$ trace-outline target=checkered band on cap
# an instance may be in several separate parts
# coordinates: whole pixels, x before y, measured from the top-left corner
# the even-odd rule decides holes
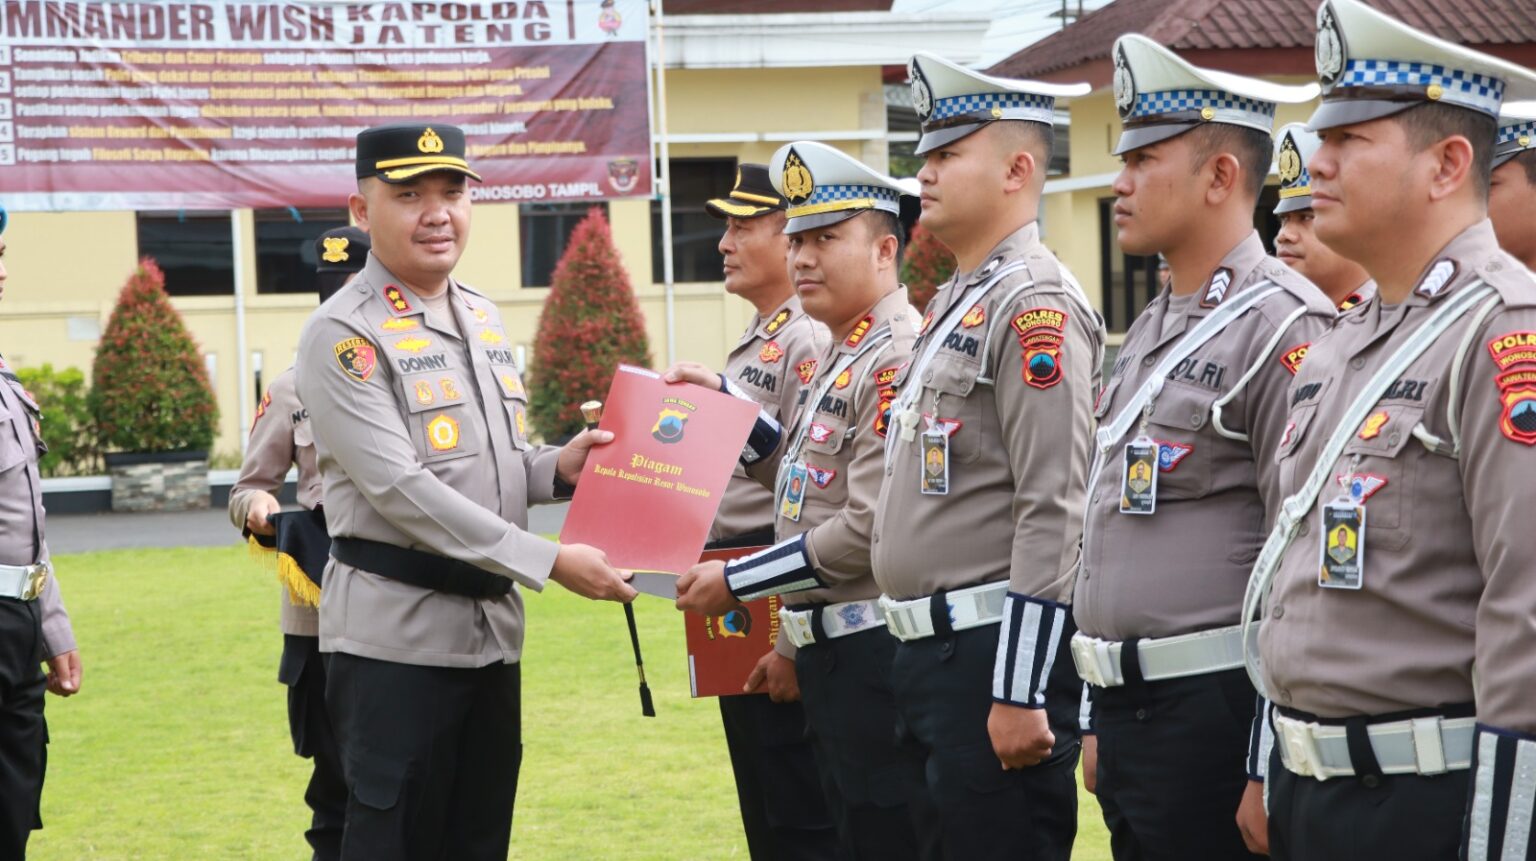
[[[1388,60],[1349,60],[1331,94],[1338,96],[1340,90],[1362,87],[1422,91],[1430,101],[1441,101],[1476,110],[1496,117],[1500,109],[1506,82],[1502,79],[1436,64]],[[1431,87],[1438,88],[1439,96],[1429,95]]]
[[[1496,144],[1500,146],[1507,144],[1519,142],[1523,137],[1527,140],[1521,147],[1523,149],[1536,145],[1536,121],[1528,121],[1513,125],[1500,127]]]
[[[864,209],[879,209],[896,215],[900,215],[900,192],[887,187],[857,184],[817,185],[810,197],[801,204],[790,205],[785,214],[790,218],[847,210]]]
[[[1271,102],[1243,97],[1219,90],[1181,89],[1137,94],[1136,102],[1124,120],[1128,123],[1155,118],[1169,113],[1199,112],[1208,108],[1215,112],[1209,121],[1244,125],[1271,130],[1277,106]]]
[[[998,118],[1033,120],[1049,124],[1054,122],[1054,98],[1035,94],[1017,93],[982,93],[936,99],[931,113],[925,122],[932,123],[956,116],[989,112],[995,108],[1003,111],[1003,116]]]

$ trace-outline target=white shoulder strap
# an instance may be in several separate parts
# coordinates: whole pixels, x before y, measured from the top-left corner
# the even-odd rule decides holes
[[[808,435],[812,420],[819,405],[835,383],[838,377],[862,357],[875,348],[891,340],[893,336],[891,325],[887,323],[873,333],[855,350],[842,356],[824,377],[820,385],[805,403],[798,418],[795,431],[783,457],[776,485],[776,499],[779,498],[788,479],[786,467],[798,459]]]
[[[1299,490],[1283,502],[1275,524],[1258,557],[1247,585],[1243,607],[1244,658],[1249,675],[1259,693],[1264,693],[1257,658],[1248,644],[1249,629],[1267,599],[1273,578],[1304,517],[1311,511],[1349,440],[1390,386],[1452,325],[1480,301],[1492,295],[1491,303],[1501,301],[1493,287],[1478,280],[1444,303],[1421,327],[1414,331],[1374,374],[1345,412],[1320,452],[1311,472]]]
[[[911,407],[920,395],[922,387],[920,383],[921,375],[949,335],[960,323],[971,307],[982,299],[1007,276],[1027,268],[1023,261],[1015,260],[997,270],[985,281],[971,287],[948,308],[943,319],[938,326],[920,336],[920,349],[907,371],[906,382],[900,396],[893,406],[891,412],[893,421]],[[893,438],[898,434],[889,434],[886,443],[887,460],[894,448]],[[1026,282],[1021,288],[1034,282]]]
[[[1225,328],[1227,324],[1266,298],[1285,288],[1264,280],[1243,292],[1229,302],[1220,305],[1205,317],[1164,356],[1131,399],[1108,424],[1101,425],[1096,434],[1096,445],[1087,487],[1089,494],[1093,493],[1110,448],[1124,436],[1142,412],[1160,392],[1167,377],[1178,365]]]

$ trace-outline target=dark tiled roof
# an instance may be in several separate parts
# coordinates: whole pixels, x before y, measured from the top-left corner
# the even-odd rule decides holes
[[[1030,45],[987,70],[998,76],[1030,78],[1107,59],[1115,39],[1127,32],[1139,32],[1179,52],[1312,48],[1317,0],[1115,0],[1068,27]],[[1536,3],[1524,0],[1366,0],[1371,5],[1411,25],[1458,43],[1483,46],[1536,44]]]

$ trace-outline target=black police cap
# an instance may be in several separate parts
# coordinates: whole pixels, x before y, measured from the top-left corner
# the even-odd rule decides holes
[[[463,131],[456,126],[441,124],[393,124],[364,130],[357,136],[356,178],[376,177],[388,183],[403,183],[428,172],[445,170],[459,173],[479,181],[481,177],[468,166],[466,159],[466,143]]]
[[[315,242],[317,261],[316,273],[332,272],[351,273],[360,271],[364,268],[371,245],[368,233],[356,227],[348,226],[325,231]]]
[[[728,197],[708,200],[704,206],[709,214],[721,219],[729,217],[751,218],[786,209],[788,201],[775,190],[770,179],[767,165],[744,163],[739,166],[735,185]]]

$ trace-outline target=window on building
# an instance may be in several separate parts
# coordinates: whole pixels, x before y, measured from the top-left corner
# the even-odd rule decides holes
[[[723,259],[717,249],[723,231],[723,223],[708,214],[703,207],[707,200],[728,195],[735,182],[736,163],[735,159],[671,159],[669,163],[672,197],[673,261],[674,281],[678,283],[717,282],[723,279]],[[663,238],[660,200],[652,204],[652,276],[655,283],[664,282]]]
[[[165,273],[167,292],[173,296],[220,295],[233,293],[234,275],[233,248],[230,214],[226,211],[172,211],[139,211],[136,220],[139,257],[152,257]]]
[[[315,242],[322,233],[349,224],[347,209],[283,209],[258,210],[254,211],[257,284],[257,293],[317,293]]]
[[[595,205],[607,218],[607,203],[568,203],[528,203],[519,205],[519,228],[523,287],[547,287],[551,285],[553,273],[568,244],[571,235],[577,225]]]

